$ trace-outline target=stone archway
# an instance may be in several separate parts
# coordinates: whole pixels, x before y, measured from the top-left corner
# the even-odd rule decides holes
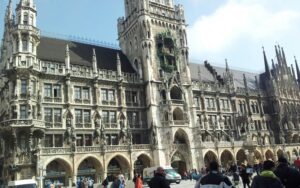
[[[208,167],[209,163],[213,161],[218,161],[217,156],[214,152],[210,151],[208,151],[204,156],[204,162],[206,167]]]
[[[183,175],[186,170],[187,172],[187,165],[185,157],[180,153],[178,151],[174,153],[171,159],[171,165],[179,174]]]
[[[244,150],[242,149],[241,149],[237,152],[236,157],[237,165],[241,165],[243,162],[245,164],[247,162],[247,158]]]
[[[147,155],[143,154],[141,154],[141,155],[137,157],[137,159],[134,163],[134,174],[137,174],[135,173],[142,175],[143,173],[143,169],[151,166],[151,160]]]
[[[88,157],[83,160],[82,160],[78,166],[77,173],[77,178],[81,179],[84,178],[93,179],[94,181],[94,183],[98,183],[103,175],[103,168],[101,163],[100,162],[100,161],[93,157]]]
[[[283,157],[284,157],[284,152],[280,149],[278,149],[277,152],[277,156],[278,158]]]
[[[231,152],[227,150],[224,150],[221,155],[221,163],[222,167],[226,167],[225,168],[229,167],[229,166],[234,164],[234,158]]]
[[[107,166],[107,176],[108,176],[110,181],[112,181],[114,176],[116,176],[121,173],[122,174],[124,175],[126,179],[129,179],[130,177],[130,169],[131,171],[130,165],[127,159],[124,157],[120,155],[118,155],[116,156],[110,160]]]
[[[294,134],[292,138],[292,143],[299,143],[299,135],[295,134]]]
[[[267,160],[274,160],[274,156],[272,151],[268,150],[267,150],[265,154],[266,161]]]
[[[175,134],[174,137],[174,144],[187,144],[185,145],[189,146],[189,139],[187,133],[182,129],[178,129]]]
[[[62,159],[54,159],[54,160],[47,164],[46,168],[45,183],[45,184],[49,183],[53,183],[56,186],[69,186],[70,182],[70,179],[72,179],[72,168],[67,162]]]
[[[262,163],[263,161],[263,157],[259,151],[255,150],[254,153],[254,157],[255,161],[253,162],[258,163]]]

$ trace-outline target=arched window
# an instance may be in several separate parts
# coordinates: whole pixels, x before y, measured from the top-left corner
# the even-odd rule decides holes
[[[178,100],[182,100],[182,93],[180,89],[176,86],[174,86],[171,90],[171,99],[174,100],[172,99]]]
[[[24,13],[23,18],[23,23],[24,25],[28,25],[29,23],[29,18],[28,13]]]
[[[181,109],[177,108],[173,111],[173,119],[174,121],[183,120],[183,113]]]

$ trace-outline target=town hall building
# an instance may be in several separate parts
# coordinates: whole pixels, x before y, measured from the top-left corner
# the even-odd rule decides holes
[[[224,167],[242,163],[255,164],[267,159],[275,160],[280,156],[284,156],[292,162],[299,154],[300,106],[300,71],[295,58],[295,68],[287,62],[283,48],[275,46],[276,58],[271,60],[263,49],[262,62],[265,66],[265,72],[261,74],[245,72],[231,69],[228,62],[224,62],[225,68],[214,66],[209,61],[194,63],[190,62],[186,23],[183,6],[174,4],[173,0],[124,0],[125,16],[118,19],[119,49],[70,40],[48,37],[41,34],[36,23],[38,9],[32,0],[20,0],[13,12],[11,0],[6,9],[4,33],[2,41],[0,61],[0,183],[6,185],[8,181],[33,178],[40,182],[40,187],[48,181],[64,186],[74,185],[78,178],[89,177],[97,183],[101,182],[105,177],[122,173],[128,179],[132,178],[134,173],[142,173],[143,168],[161,165],[169,165],[180,173],[190,169],[199,169],[205,166],[209,161],[216,160]]]

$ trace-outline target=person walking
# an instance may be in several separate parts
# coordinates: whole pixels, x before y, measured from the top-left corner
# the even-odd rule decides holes
[[[246,166],[243,164],[241,165],[240,176],[242,180],[243,186],[245,188],[247,187],[250,188],[250,179],[249,175],[246,170]]]
[[[278,159],[278,163],[279,163],[275,171],[274,172],[276,176],[280,179],[285,188],[300,188],[300,175],[299,171],[293,168],[289,167],[287,159],[283,157],[281,157]]]
[[[142,178],[141,180],[141,175],[138,174],[136,178],[135,184],[135,188],[142,188],[143,187]]]
[[[204,176],[199,180],[197,182],[195,186],[195,188],[233,188],[233,186],[231,182],[228,178],[228,177],[222,175],[219,171],[219,164],[215,161],[214,161],[209,164],[209,170],[208,174]]]
[[[150,188],[170,188],[169,183],[165,178],[165,173],[163,168],[162,167],[158,167],[153,178],[150,180],[149,185]]]
[[[109,180],[108,182],[108,177],[106,177],[104,181],[102,183],[103,188],[108,188]]]
[[[266,160],[263,164],[263,170],[260,174],[260,175],[255,176],[252,182],[251,187],[252,188],[284,188],[279,178],[275,175],[273,171],[275,168],[275,164],[274,162],[270,160]]]

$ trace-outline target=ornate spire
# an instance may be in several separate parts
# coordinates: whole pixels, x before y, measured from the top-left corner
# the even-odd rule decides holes
[[[296,57],[293,58],[295,58],[295,62],[297,75],[298,83],[300,83],[300,72],[299,68]]]
[[[6,11],[5,20],[7,24],[10,20],[14,19],[13,18],[12,5],[12,0],[9,0],[9,1]]]
[[[227,59],[225,59],[226,68],[226,72],[229,72],[231,70],[229,68]]]
[[[291,70],[293,78],[296,80],[296,76],[295,71],[292,63],[291,65]]]
[[[92,59],[93,69],[93,73],[96,74],[97,74],[98,70],[97,72],[97,59],[95,50],[93,47],[93,55]]]
[[[201,72],[200,65],[198,65],[198,78],[200,82],[202,80],[201,76]]]
[[[282,64],[280,54],[278,50],[276,45],[275,44],[275,49],[277,61],[278,61],[279,67],[282,67]]]
[[[245,89],[248,90],[248,86],[246,76],[247,75],[243,74],[243,78]]]
[[[283,47],[281,48],[282,58],[283,63],[287,68],[287,63],[284,50]]]
[[[271,75],[268,63],[266,55],[264,48],[265,47],[262,47],[263,51],[264,60],[265,68],[265,72],[268,79],[272,78],[271,77]]]

